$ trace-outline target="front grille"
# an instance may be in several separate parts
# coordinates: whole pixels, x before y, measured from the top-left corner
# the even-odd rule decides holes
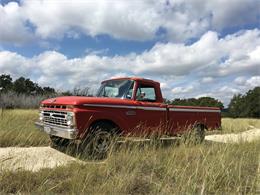
[[[42,105],[42,108],[53,108],[66,109],[66,106],[64,105]]]
[[[68,127],[67,122],[67,112],[57,111],[52,111],[44,110],[42,114],[43,114],[43,123],[46,124],[55,125],[63,127]]]

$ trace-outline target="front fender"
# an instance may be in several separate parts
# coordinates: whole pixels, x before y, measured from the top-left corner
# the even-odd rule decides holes
[[[102,120],[108,120],[112,122],[118,126],[122,132],[126,129],[128,129],[127,123],[120,114],[115,111],[107,110],[104,109],[100,110],[95,110],[91,109],[93,110],[82,110],[77,112],[77,124],[79,131],[80,137],[84,136],[88,129],[89,129],[90,125],[97,121]]]

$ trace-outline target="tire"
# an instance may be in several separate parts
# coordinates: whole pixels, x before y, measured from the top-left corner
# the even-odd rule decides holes
[[[107,157],[110,151],[113,144],[116,132],[116,130],[112,125],[108,123],[101,122],[92,126],[89,133],[82,143],[82,148],[87,155],[93,159],[103,159]]]
[[[203,142],[205,138],[205,127],[202,125],[196,125],[194,128],[194,132],[195,136],[194,134],[195,143],[199,144]]]
[[[67,147],[69,145],[69,141],[70,140],[66,139],[60,137],[54,136],[51,135],[50,137],[51,143],[51,147],[55,148],[60,147]]]
[[[197,125],[196,125],[190,130],[186,132],[182,135],[182,140],[184,144],[189,145],[193,145],[200,144],[204,141],[205,137],[205,129],[203,125],[199,124]]]

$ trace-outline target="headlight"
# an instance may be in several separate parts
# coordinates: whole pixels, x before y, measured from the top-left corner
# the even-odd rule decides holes
[[[74,113],[70,112],[68,112],[67,115],[67,125],[69,126],[73,126],[74,124]]]
[[[41,121],[42,122],[44,117],[43,112],[44,111],[40,111],[39,114],[39,121]]]

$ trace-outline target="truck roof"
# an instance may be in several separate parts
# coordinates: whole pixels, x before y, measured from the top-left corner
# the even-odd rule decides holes
[[[114,80],[128,80],[141,81],[152,82],[156,84],[159,84],[160,86],[160,83],[156,81],[149,79],[147,79],[139,77],[116,77],[114,78],[113,78],[102,81],[102,83],[107,81]]]

